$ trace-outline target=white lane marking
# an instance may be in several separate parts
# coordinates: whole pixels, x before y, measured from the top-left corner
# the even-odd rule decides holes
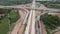
[[[25,32],[24,34],[29,34],[30,23],[31,23],[32,12],[31,10],[28,21]]]

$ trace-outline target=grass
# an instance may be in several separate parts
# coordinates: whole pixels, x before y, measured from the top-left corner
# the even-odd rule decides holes
[[[9,28],[8,23],[9,25],[8,20],[9,22],[8,16],[6,16],[1,20],[0,21],[0,34],[7,34],[9,32]],[[9,15],[11,19],[11,32],[14,27],[16,23],[16,22],[20,17],[18,13],[18,12],[15,11],[17,10],[12,10],[9,14]]]
[[[13,29],[16,23],[16,22],[20,17],[18,13],[19,12],[14,12],[17,10],[13,10],[10,12],[11,22],[11,31]]]
[[[51,34],[49,30],[47,29],[46,28],[47,34]]]
[[[9,29],[8,24],[8,19],[9,18],[5,17],[1,20],[0,27],[0,34],[6,34],[7,33]]]
[[[55,8],[60,9],[60,4],[53,4],[48,3],[44,4],[46,7],[51,8]]]
[[[15,11],[17,10],[12,10],[10,13],[11,22],[16,22],[20,17],[18,13],[18,12]]]
[[[46,27],[47,34],[50,34],[51,31],[54,30],[59,26],[60,26],[60,18],[58,16],[48,15],[50,14],[45,14],[41,16],[41,19],[44,23]]]
[[[10,1],[5,0],[7,1],[0,1],[0,5],[7,6],[18,5],[30,3],[33,1],[31,0],[23,0],[17,1],[19,0],[13,1],[8,0]]]

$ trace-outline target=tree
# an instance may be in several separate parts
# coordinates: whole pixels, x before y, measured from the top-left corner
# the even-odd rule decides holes
[[[41,19],[47,27],[48,28],[52,30],[59,26],[60,26],[60,18],[57,16],[50,15],[46,14],[45,14],[41,16]]]

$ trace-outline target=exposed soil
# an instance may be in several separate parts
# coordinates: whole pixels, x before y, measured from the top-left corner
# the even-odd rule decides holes
[[[21,17],[16,23],[16,24],[12,32],[12,34],[17,34],[15,33],[22,34],[23,32],[24,26],[22,26],[22,23],[24,19],[26,13],[24,12],[23,14],[23,11],[19,10],[19,14]]]

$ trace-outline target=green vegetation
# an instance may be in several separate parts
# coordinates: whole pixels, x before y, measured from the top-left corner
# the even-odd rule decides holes
[[[20,17],[17,11],[16,10],[12,10],[9,14],[10,14],[11,22],[16,22],[19,18]]]
[[[40,3],[40,4],[44,4],[46,7],[51,8],[55,8],[60,9],[60,1],[56,1],[52,0],[53,1],[36,1]]]
[[[10,9],[6,10],[8,9],[0,9],[0,14],[6,14],[10,13],[11,10]]]
[[[7,34],[7,33],[9,29],[8,24],[8,20],[9,20],[6,16],[1,20],[0,21],[0,34]]]
[[[50,2],[44,4],[44,5],[49,8],[55,8],[60,9],[60,4],[59,3],[55,4],[57,3],[48,3]]]
[[[7,34],[9,31],[9,19],[8,14],[9,14],[11,21],[10,19],[11,25],[11,31],[13,29],[16,23],[16,22],[20,17],[17,11],[15,10],[11,10],[1,9],[0,12],[1,12],[3,13],[1,14],[6,14],[0,21],[0,34]],[[2,11],[2,10],[3,10],[4,11]],[[10,11],[10,12],[9,13],[9,11]]]
[[[51,8],[55,8],[60,9],[60,4],[45,4],[46,7]]]
[[[7,1],[3,0],[1,2],[0,0],[0,5],[8,6],[9,5],[18,5],[30,3],[33,1],[31,0],[11,0],[13,1],[9,0],[10,1],[6,0]]]
[[[59,25],[60,27],[60,18],[57,16],[50,15],[46,14],[45,14],[41,16],[41,19],[44,23],[46,27],[47,32],[49,33],[50,31],[56,29]]]
[[[41,4],[49,3],[52,4],[60,4],[60,1],[56,1],[52,0],[53,1],[35,1],[38,2]]]

